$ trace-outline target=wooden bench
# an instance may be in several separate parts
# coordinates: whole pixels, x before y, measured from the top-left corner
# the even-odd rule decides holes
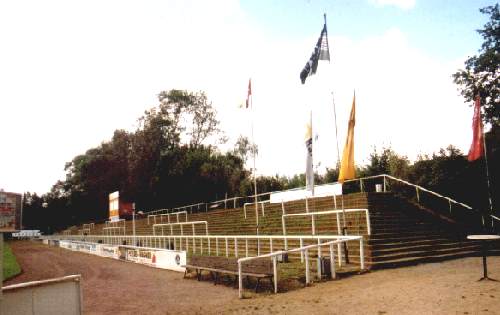
[[[235,286],[238,281],[238,258],[231,258],[216,256],[192,256],[189,261],[189,264],[183,265],[186,269],[184,275],[185,278],[190,269],[196,271],[197,280],[200,281],[202,271],[208,271],[213,279],[215,286],[219,281],[221,274],[235,275]],[[260,284],[260,279],[266,278],[270,280],[271,288],[275,287],[273,280],[274,277],[272,260],[268,258],[261,258],[248,261],[242,263],[242,276],[244,276],[248,279],[250,277],[256,278],[257,282],[255,288],[255,292],[257,292]]]

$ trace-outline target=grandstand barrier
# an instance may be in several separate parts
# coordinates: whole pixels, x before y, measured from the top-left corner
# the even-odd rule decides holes
[[[107,226],[109,227],[105,227],[102,229],[106,236],[107,235],[111,236],[118,235],[125,235],[126,233],[126,231],[125,226],[121,227],[117,226],[111,227]]]
[[[173,235],[173,227],[176,226],[180,226],[181,231],[181,235],[184,235],[184,231],[183,226],[186,225],[191,225],[192,227],[192,235],[196,235],[195,230],[195,225],[204,225],[205,227],[206,235],[208,235],[208,222],[206,221],[189,221],[185,222],[168,223],[162,224],[153,224],[153,235],[156,235],[156,228],[161,227],[162,229],[162,236],[163,234],[163,227],[170,227],[170,235]]]
[[[3,296],[0,305],[0,314],[32,315],[33,314],[65,314],[70,315],[83,313],[83,309],[81,283],[81,275],[71,275],[66,277],[37,281],[23,283],[7,286],[2,288]]]
[[[82,227],[84,229],[91,229],[95,228],[95,223],[92,222],[92,223],[83,224]]]
[[[265,200],[267,201],[260,201],[256,203],[261,205],[262,218],[263,217],[265,216],[265,206],[263,206],[267,203],[269,203],[269,200]],[[247,212],[246,210],[247,206],[251,205],[255,205],[255,202],[251,203],[244,203],[243,207],[245,220],[247,217]],[[258,216],[258,210],[256,213],[256,216]]]
[[[147,224],[150,225],[150,218],[152,218],[154,223],[152,224],[156,224],[156,218],[159,217],[160,219],[160,223],[163,223],[163,218],[166,217],[167,217],[167,223],[171,223],[170,220],[170,215],[176,215],[176,218],[177,222],[181,222],[179,217],[181,214],[185,214],[185,223],[188,220],[187,211],[179,211],[177,212],[160,214],[156,214],[148,215],[147,218]]]
[[[180,272],[184,272],[186,269],[180,266],[186,264],[186,251],[181,251],[158,248],[143,247],[139,246],[119,245],[114,246],[92,242],[88,242],[65,240],[59,240],[59,246],[62,248],[74,251],[82,252],[103,257],[128,261],[162,269],[166,269]]]
[[[359,256],[360,260],[360,269],[361,271],[365,270],[364,259],[364,254],[363,239],[360,235],[354,238],[339,239],[315,245],[302,246],[294,249],[281,251],[272,252],[268,254],[261,255],[253,257],[247,257],[238,259],[238,276],[239,298],[243,298],[243,287],[242,268],[242,264],[249,261],[269,257],[273,260],[274,293],[277,293],[278,287],[277,288],[278,283],[277,262],[278,256],[282,256],[289,253],[301,251],[301,256],[306,256],[305,267],[306,284],[311,283],[310,269],[309,264],[309,249],[317,249],[318,253],[318,266],[321,259],[321,247],[329,245],[330,257],[330,272],[333,278],[335,278],[335,267],[334,244],[339,245],[348,241],[349,240],[359,240],[360,248]],[[322,268],[318,267],[318,278],[321,279]]]
[[[83,228],[78,230],[79,235],[83,235],[90,234],[90,228]]]
[[[69,236],[55,236],[41,236],[45,241],[59,239],[70,241],[78,241],[81,243],[101,244],[123,246],[132,244],[135,239],[140,248],[167,249],[177,251],[181,251],[210,255],[216,254],[215,256],[223,255],[227,257],[233,256],[239,258],[240,252],[244,252],[244,257],[248,257],[252,254],[259,256],[263,245],[263,241],[268,241],[270,255],[276,251],[274,245],[275,241],[288,242],[292,240],[299,243],[301,248],[305,246],[319,244],[323,241],[334,241],[338,240],[349,241],[359,241],[361,247],[363,243],[362,236],[354,235],[291,235],[287,236],[279,235],[181,235],[159,236],[131,236],[127,235],[115,236],[97,235],[79,236],[75,235]],[[342,268],[343,258],[343,251],[341,246],[337,247],[338,266]],[[251,254],[249,244],[252,240],[258,246]],[[300,251],[302,263],[306,258],[303,251]],[[321,249],[319,246],[318,251],[318,256],[321,256]],[[85,251],[87,247],[80,247]],[[90,254],[95,251],[89,249]],[[203,244],[207,244],[206,248]]]

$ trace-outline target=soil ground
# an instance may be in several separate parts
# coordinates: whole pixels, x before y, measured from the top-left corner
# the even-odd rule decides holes
[[[8,281],[4,285],[76,274],[82,274],[84,314],[285,314],[490,314],[500,314],[500,282],[488,281],[477,281],[483,274],[481,258],[475,257],[460,259],[439,263],[431,263],[410,267],[375,271],[347,277],[339,280],[316,283],[309,287],[275,295],[270,293],[248,294],[251,298],[239,299],[237,290],[227,285],[214,285],[209,281],[197,281],[193,279],[183,279],[183,274],[66,250],[28,241],[17,241],[10,244],[23,270],[21,275]],[[488,257],[489,276],[500,280],[500,257]]]

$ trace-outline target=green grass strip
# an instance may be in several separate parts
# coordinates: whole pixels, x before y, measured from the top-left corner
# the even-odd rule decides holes
[[[21,269],[16,259],[11,250],[10,246],[6,243],[4,243],[3,250],[3,280],[8,279],[21,273]]]

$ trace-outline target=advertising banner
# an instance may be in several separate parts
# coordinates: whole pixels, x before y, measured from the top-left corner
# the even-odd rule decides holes
[[[156,254],[156,267],[158,268],[167,269],[175,271],[184,272],[185,268],[180,265],[186,265],[186,251],[173,251],[167,250],[169,251],[158,251]]]
[[[109,195],[109,220],[112,221],[118,221],[119,219],[119,192],[117,191],[110,194]]]
[[[21,225],[22,199],[22,195],[15,193],[0,191],[0,232],[13,232],[21,229]]]
[[[143,249],[138,247],[136,248],[129,248],[121,247],[120,250],[126,249],[126,254],[125,259],[133,262],[143,264],[154,267],[159,268],[182,272],[184,272],[185,268],[179,266],[186,264],[186,251],[178,251],[162,249]]]
[[[120,258],[120,254],[118,246],[104,245],[100,245],[100,256],[104,257],[115,258],[113,259],[118,259]]]

